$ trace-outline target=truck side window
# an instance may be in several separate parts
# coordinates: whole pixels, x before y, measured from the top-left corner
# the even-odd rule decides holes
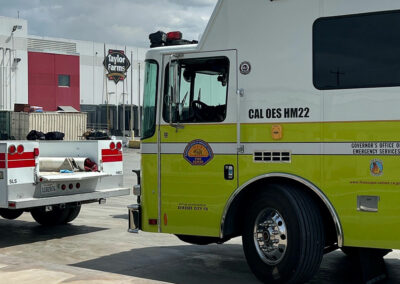
[[[179,95],[180,99],[180,106],[173,105],[172,110],[172,118],[173,122],[191,123],[210,122],[221,122],[225,120],[226,116],[229,72],[229,60],[223,56],[218,58],[185,59],[179,61],[179,75],[178,77],[180,89]],[[169,113],[170,109],[169,103],[170,97],[168,85],[169,79],[169,69],[167,65],[166,72],[166,83],[164,97],[163,117],[166,122],[169,122],[170,117]]]
[[[400,56],[400,43],[399,39],[400,19],[400,11],[386,11],[384,12],[321,18],[314,23],[313,32],[313,77],[314,85],[317,89],[324,90],[357,88],[388,87],[400,86],[400,70],[399,66]]]

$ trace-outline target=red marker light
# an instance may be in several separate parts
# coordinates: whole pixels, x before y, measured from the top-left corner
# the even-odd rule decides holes
[[[167,33],[167,40],[181,40],[182,38],[182,33],[179,31],[173,31],[175,32],[171,32]]]
[[[120,142],[119,141],[116,145],[117,149],[120,150],[122,149],[122,143]]]
[[[18,145],[17,148],[17,152],[18,154],[22,154],[24,151],[24,146],[22,145]]]
[[[66,185],[64,183],[61,187],[62,190],[66,190]]]
[[[113,150],[117,147],[116,146],[114,142],[111,142],[110,145],[110,149]]]
[[[157,219],[149,219],[149,225],[157,225],[158,222]]]
[[[81,187],[80,183],[77,183],[76,186],[77,190],[78,189]]]
[[[73,188],[73,184],[69,184],[69,189],[72,190]]]
[[[40,152],[39,153],[39,148],[34,148],[34,156],[37,157],[38,157]]]
[[[10,145],[8,149],[8,153],[12,155],[16,153],[17,149],[16,149],[15,145]]]

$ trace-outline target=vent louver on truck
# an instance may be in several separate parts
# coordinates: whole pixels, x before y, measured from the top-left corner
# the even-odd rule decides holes
[[[254,162],[267,163],[291,163],[291,153],[287,151],[256,151],[253,156],[254,158]]]

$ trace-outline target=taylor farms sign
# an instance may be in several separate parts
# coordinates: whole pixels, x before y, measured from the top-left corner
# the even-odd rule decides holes
[[[103,64],[108,73],[106,75],[109,79],[114,81],[117,84],[120,80],[124,80],[126,76],[126,73],[130,66],[131,65],[129,60],[126,56],[123,50],[109,50],[108,54],[105,58],[103,62]]]

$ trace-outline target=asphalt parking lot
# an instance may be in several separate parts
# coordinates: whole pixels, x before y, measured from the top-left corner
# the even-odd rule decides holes
[[[25,213],[17,220],[11,221],[0,219],[0,283],[162,283],[258,283],[247,266],[242,249],[240,237],[222,245],[198,246],[185,244],[172,235],[140,233],[141,234],[131,234],[127,232],[127,205],[136,202],[133,196],[108,199],[105,205],[92,204],[83,206],[80,216],[70,225],[48,228],[37,225],[29,214]],[[336,251],[325,256],[319,274],[309,283],[354,283],[356,277],[353,264],[342,252]],[[136,179],[130,171],[139,167],[139,151],[127,149],[125,153],[125,185],[132,187]],[[400,251],[395,251],[384,258],[391,278],[384,283],[400,283]]]

